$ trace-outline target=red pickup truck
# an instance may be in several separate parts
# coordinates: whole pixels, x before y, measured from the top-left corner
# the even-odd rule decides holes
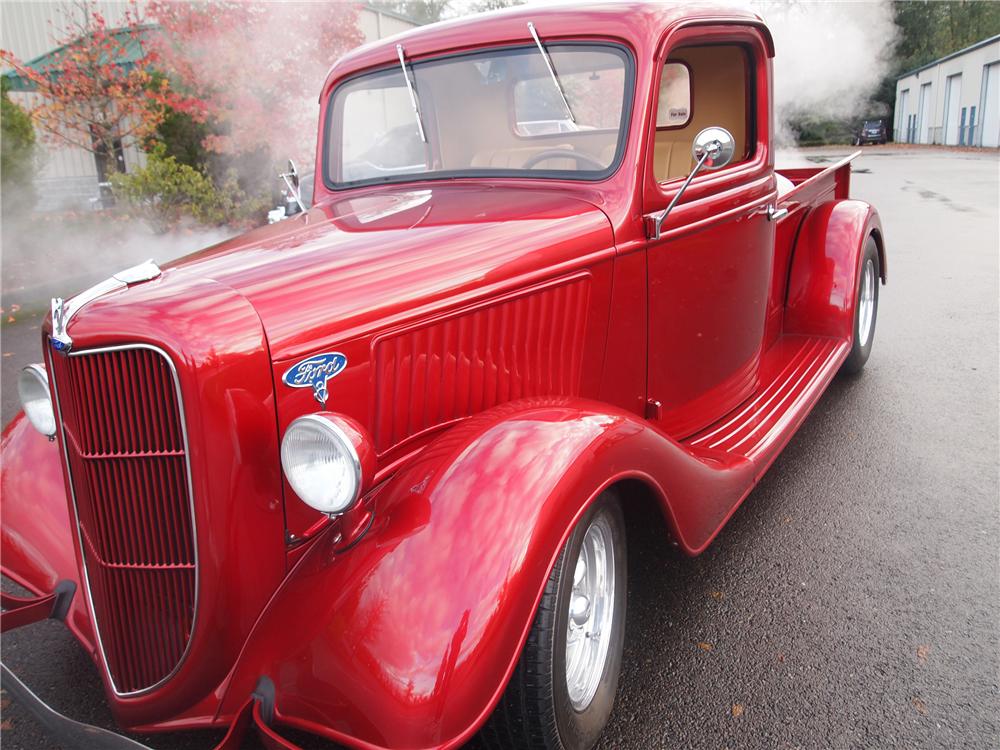
[[[426,27],[354,51],[334,65],[324,85],[312,206],[295,216],[164,266],[144,263],[68,300],[56,299],[42,339],[44,363],[26,367],[19,383],[24,411],[3,433],[2,572],[35,596],[4,596],[3,628],[60,618],[93,657],[117,722],[137,733],[228,727],[222,747],[233,748],[253,726],[271,747],[292,747],[279,728],[292,726],[356,748],[454,748],[478,734],[487,747],[590,748],[612,712],[622,660],[627,583],[625,518],[644,503],[661,509],[674,542],[691,555],[703,551],[772,463],[837,373],[861,371],[872,347],[880,283],[887,277],[882,226],[872,206],[849,198],[850,160],[826,168],[775,172],[771,89],[773,42],[760,18],[738,10],[638,4],[520,9]],[[4,688],[35,711],[67,746],[83,746],[100,732],[52,713],[5,667]],[[130,739],[105,732],[102,747],[140,747]]]

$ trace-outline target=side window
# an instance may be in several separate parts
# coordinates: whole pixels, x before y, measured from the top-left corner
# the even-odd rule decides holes
[[[663,67],[659,91],[654,154],[654,173],[658,181],[663,182],[685,177],[694,165],[691,148],[696,133],[707,127],[720,126],[732,132],[736,142],[736,156],[732,163],[737,164],[752,158],[755,143],[751,115],[752,99],[749,88],[752,84],[751,56],[742,45],[725,44],[684,47],[674,50]]]

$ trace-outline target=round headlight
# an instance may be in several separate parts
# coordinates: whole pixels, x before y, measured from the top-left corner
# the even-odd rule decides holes
[[[373,455],[367,435],[362,427],[352,420],[328,412],[304,416],[293,421],[287,429],[281,443],[281,462],[286,477],[293,490],[308,505],[321,512],[331,515],[341,514],[350,509],[361,496],[368,476],[372,473]]]
[[[18,390],[22,408],[32,425],[41,433],[50,438],[54,437],[56,432],[56,424],[51,396],[49,390],[45,365],[33,364],[22,369],[18,381]]]

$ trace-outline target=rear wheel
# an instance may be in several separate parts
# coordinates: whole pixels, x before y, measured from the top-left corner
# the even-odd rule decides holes
[[[878,307],[880,271],[877,248],[874,238],[870,236],[866,242],[855,296],[854,339],[851,351],[841,368],[843,372],[851,374],[861,372],[870,355],[874,336]]]
[[[521,658],[498,707],[481,733],[482,744],[491,749],[588,750],[596,744],[612,712],[621,667],[626,601],[626,559],[624,518],[616,496],[609,492],[601,496],[577,524],[553,568]]]

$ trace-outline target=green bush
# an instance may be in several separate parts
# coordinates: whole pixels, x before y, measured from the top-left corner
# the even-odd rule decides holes
[[[155,132],[146,139],[142,145],[143,150],[147,152],[154,150],[157,144],[162,144],[165,149],[164,155],[175,157],[181,163],[199,169],[206,170],[210,168],[211,156],[203,145],[207,136],[214,134],[215,130],[210,124],[197,121],[190,115],[166,105],[161,122],[157,126]],[[158,71],[152,70],[149,87],[154,90],[160,90],[166,76]]]
[[[35,134],[31,119],[27,112],[11,100],[8,94],[9,83],[3,78],[0,82],[0,179],[2,179],[2,208],[4,216],[31,210],[34,206],[36,199],[33,181],[35,165]]]
[[[148,153],[146,166],[125,174],[112,175],[111,180],[116,197],[137,208],[157,232],[167,232],[189,218],[203,225],[240,225],[261,223],[269,203],[265,198],[249,196],[239,186],[234,173],[227,174],[218,185],[205,173],[179,161],[175,156],[167,156],[164,145],[158,144]]]
[[[798,146],[813,146],[833,144],[852,144],[856,131],[856,126],[861,124],[849,119],[822,117],[809,114],[798,113],[788,118],[788,123]]]

